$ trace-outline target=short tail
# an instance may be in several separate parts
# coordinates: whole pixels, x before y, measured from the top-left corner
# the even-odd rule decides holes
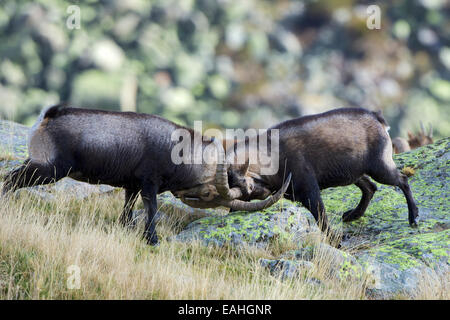
[[[66,103],[62,103],[46,108],[41,115],[42,119],[48,119],[56,117],[59,112],[66,107]]]
[[[378,121],[385,126],[389,126],[387,122],[384,117],[383,118],[382,111],[380,110],[378,111],[372,112]]]
[[[383,116],[381,110],[373,112],[372,112],[375,117],[384,127],[387,133],[389,131],[390,127],[389,125]]]
[[[47,120],[51,118],[55,118],[66,105],[62,103],[56,105],[48,107],[42,110],[38,118],[35,123],[32,127],[29,132],[28,143],[28,145],[30,145],[32,136],[33,136],[40,126],[44,124],[46,122],[43,120]]]

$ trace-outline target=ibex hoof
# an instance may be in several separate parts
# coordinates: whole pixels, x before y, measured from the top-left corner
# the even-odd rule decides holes
[[[359,219],[362,215],[362,214],[354,209],[353,209],[345,212],[342,216],[343,222],[350,222]]]
[[[410,226],[413,228],[419,227],[418,226],[418,219],[414,219],[411,221],[409,221]]]
[[[148,245],[153,246],[159,246],[158,237],[154,235],[155,236],[147,237],[146,236],[147,243]]]

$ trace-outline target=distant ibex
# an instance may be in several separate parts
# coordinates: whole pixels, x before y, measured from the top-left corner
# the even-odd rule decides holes
[[[346,222],[360,218],[364,213],[377,188],[368,176],[380,183],[399,187],[403,192],[407,202],[409,223],[412,226],[417,226],[418,209],[413,198],[406,176],[397,169],[392,157],[392,143],[387,131],[389,127],[380,113],[361,109],[337,109],[325,113],[303,117],[283,122],[269,129],[269,133],[274,129],[279,130],[279,153],[279,157],[280,169],[275,175],[262,175],[260,170],[263,166],[260,162],[252,163],[248,166],[234,165],[235,161],[231,157],[243,152],[249,154],[252,144],[249,140],[242,149],[229,156],[228,166],[218,166],[218,174],[222,176],[222,180],[230,179],[230,186],[244,189],[250,177],[262,188],[274,191],[281,187],[286,173],[292,173],[292,181],[286,194],[286,198],[301,202],[312,214],[323,230],[327,230],[327,219],[320,193],[320,189],[355,184],[362,192],[362,197],[357,207],[344,213],[342,219]],[[250,193],[246,200],[256,198]],[[218,190],[223,197],[225,193]]]
[[[431,123],[430,125],[428,134],[426,132],[423,123],[421,121],[420,125],[422,130],[416,135],[415,135],[408,131],[408,140],[403,138],[399,137],[392,139],[393,149],[395,154],[396,154],[412,150],[425,145],[432,144],[433,142],[433,129]]]
[[[177,142],[172,140],[172,133],[178,129],[186,130],[193,136],[194,130],[182,127],[157,116],[127,112],[116,112],[62,107],[58,105],[44,110],[31,130],[29,144],[29,157],[22,166],[9,173],[6,177],[2,193],[5,194],[24,187],[51,183],[68,176],[74,179],[91,183],[101,183],[125,188],[125,203],[121,221],[124,225],[130,225],[132,217],[132,209],[140,192],[148,218],[146,223],[144,235],[149,244],[156,244],[158,240],[153,219],[157,206],[156,194],[166,191],[176,192],[187,189],[202,201],[208,200],[209,206],[225,206],[235,210],[255,211],[268,207],[281,198],[289,183],[289,178],[279,192],[263,201],[249,203],[237,199],[248,191],[237,188],[230,189],[227,180],[216,181],[219,159],[211,154],[208,162],[200,164],[174,164],[171,158],[171,153]],[[200,147],[202,152],[208,147],[222,143],[210,138],[202,137]],[[215,197],[216,189],[228,195],[225,197]]]

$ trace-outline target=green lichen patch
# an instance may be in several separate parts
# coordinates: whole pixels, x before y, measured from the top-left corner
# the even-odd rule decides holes
[[[448,274],[450,263],[449,259],[450,247],[450,230],[440,232],[420,234],[416,236],[396,240],[358,252],[356,258],[373,281],[369,286],[367,292],[369,296],[376,298],[390,299],[400,294],[405,297],[414,297],[417,292],[417,287],[424,277],[435,281],[439,281],[437,275]]]
[[[274,240],[285,239],[291,239],[317,229],[315,225],[311,225],[306,216],[301,214],[298,206],[284,203],[284,205],[280,203],[264,211],[248,213],[249,212],[234,212],[227,215],[218,217],[216,216],[206,217],[193,222],[182,232],[175,237],[176,240],[187,241],[198,239],[207,244],[214,244],[222,247],[226,243],[235,245],[250,244],[261,244],[265,245]]]
[[[368,253],[369,257],[373,257],[373,260],[387,264],[400,271],[404,271],[411,268],[420,267],[422,264],[417,260],[413,258],[408,254],[396,248],[395,248],[388,245],[380,247],[371,249],[366,252],[364,251],[360,253]]]
[[[374,245],[421,234],[445,230],[450,227],[450,178],[449,174],[450,162],[450,138],[445,138],[436,143],[409,152],[400,154],[395,156],[396,165],[400,168],[406,166],[414,168],[415,174],[408,180],[419,209],[419,228],[411,228],[408,223],[408,211],[406,201],[402,192],[394,187],[377,184],[378,189],[365,214],[361,219],[350,223],[342,223],[341,217],[343,212],[357,206],[361,196],[360,190],[354,186],[327,189],[322,192],[323,199],[331,222],[336,226],[343,228],[344,234],[353,237],[358,237]]]
[[[387,248],[400,251],[421,261],[432,267],[436,267],[443,264],[450,264],[449,253],[450,255],[450,230],[439,232],[429,233],[397,240],[378,248],[378,251],[387,250]]]

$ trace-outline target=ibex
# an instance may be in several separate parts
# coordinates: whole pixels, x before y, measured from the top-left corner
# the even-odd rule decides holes
[[[51,183],[67,176],[85,182],[107,184],[125,189],[125,204],[120,221],[125,225],[130,225],[132,217],[132,209],[140,192],[148,218],[145,227],[144,236],[149,244],[157,244],[158,240],[153,219],[157,206],[156,194],[166,191],[194,190],[194,195],[203,200],[209,200],[209,206],[225,206],[235,210],[255,211],[269,206],[281,198],[289,183],[289,179],[276,194],[262,201],[249,203],[237,199],[243,195],[238,188],[230,189],[227,183],[220,181],[223,185],[217,185],[216,172],[218,161],[217,156],[207,163],[197,164],[174,164],[171,158],[172,151],[177,142],[172,140],[172,133],[178,129],[184,129],[194,135],[194,130],[182,127],[158,116],[128,112],[116,112],[63,107],[59,105],[44,110],[30,132],[29,147],[29,157],[22,166],[9,173],[6,177],[2,193],[6,194],[20,188]],[[201,152],[212,144],[218,144],[213,138],[201,137]],[[213,197],[216,188],[222,192],[228,191],[227,198]]]
[[[415,135],[408,131],[408,140],[401,137],[397,137],[392,139],[393,149],[395,154],[406,152],[419,147],[433,143],[433,129],[431,123],[427,134],[423,124],[421,121],[420,125],[422,130],[417,134]]]
[[[429,131],[430,132],[426,133],[424,126],[422,122],[420,122],[421,131],[416,135],[410,134],[412,133],[408,132],[408,142],[411,149],[415,149],[419,147],[433,143],[433,129],[431,124],[430,123]]]
[[[389,127],[380,112],[372,112],[365,109],[350,109],[338,109],[320,114],[303,117],[283,122],[269,129],[269,133],[274,130],[279,130],[279,154],[279,158],[280,168],[275,175],[261,175],[262,165],[258,161],[249,165],[233,165],[235,155],[244,152],[248,155],[256,150],[248,150],[252,145],[249,139],[241,149],[229,154],[228,165],[219,166],[217,174],[222,176],[222,180],[229,179],[231,187],[245,188],[251,178],[263,189],[273,191],[281,187],[286,173],[292,173],[292,181],[286,194],[287,199],[301,202],[312,214],[324,231],[328,228],[324,205],[319,191],[326,188],[355,184],[362,192],[362,197],[356,208],[343,213],[343,221],[347,222],[360,218],[367,208],[377,188],[369,177],[380,183],[400,187],[407,201],[409,222],[411,226],[417,226],[418,209],[413,198],[406,176],[397,169],[392,157],[392,143],[387,131]],[[226,190],[217,189],[221,197],[226,197]],[[248,197],[242,197],[243,201],[257,198],[250,193]],[[196,202],[186,202],[195,206]]]

